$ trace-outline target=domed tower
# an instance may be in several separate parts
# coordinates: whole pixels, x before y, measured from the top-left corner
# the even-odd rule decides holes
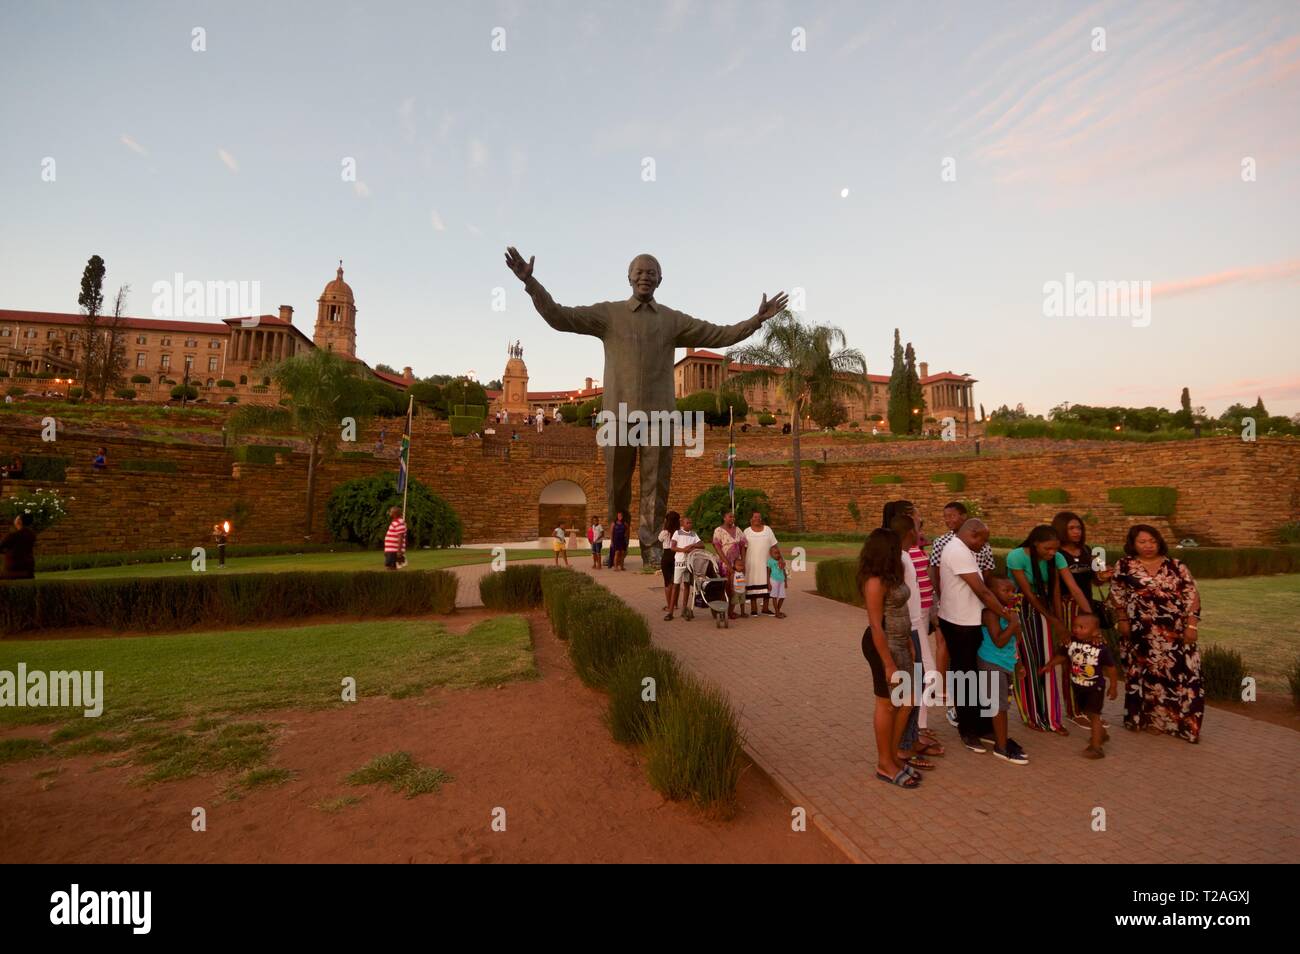
[[[502,379],[502,392],[500,401],[502,409],[514,414],[532,413],[527,400],[528,386],[528,371],[522,357],[523,347],[517,343],[508,348],[509,358]]]
[[[355,325],[356,308],[352,289],[343,279],[343,269],[341,259],[336,279],[328,283],[318,301],[318,313],[313,338],[316,347],[354,358],[356,354],[355,340],[356,336]]]

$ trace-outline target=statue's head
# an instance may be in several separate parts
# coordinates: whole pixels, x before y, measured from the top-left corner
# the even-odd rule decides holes
[[[662,271],[658,260],[652,255],[643,253],[634,258],[629,266],[628,279],[634,295],[640,301],[650,301],[662,280]]]

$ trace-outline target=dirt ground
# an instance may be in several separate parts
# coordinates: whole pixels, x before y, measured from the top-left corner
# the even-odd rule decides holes
[[[271,765],[294,772],[290,780],[230,797],[231,777],[212,775],[146,786],[133,783],[139,767],[101,767],[112,756],[46,757],[0,766],[0,862],[744,862],[841,863],[846,858],[811,825],[802,833],[791,831],[791,807],[756,767],[747,768],[739,786],[739,811],[730,821],[712,821],[688,805],[667,802],[649,786],[638,751],[614,743],[602,721],[606,697],[582,685],[543,615],[530,614],[540,679],[475,690],[435,690],[418,697],[364,699],[343,710],[261,712],[248,718],[278,725]],[[409,799],[382,786],[350,786],[345,777],[380,754],[407,750],[418,762],[454,776],[440,791]],[[491,614],[470,610],[442,618],[454,633]],[[191,831],[192,808],[206,809],[207,831]],[[51,730],[28,727],[4,733],[29,736]],[[504,809],[505,831],[493,831],[492,821]]]

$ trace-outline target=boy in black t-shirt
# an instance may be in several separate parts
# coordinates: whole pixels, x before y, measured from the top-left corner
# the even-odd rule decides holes
[[[1089,613],[1079,613],[1073,620],[1071,640],[1062,655],[1059,651],[1039,672],[1044,675],[1050,668],[1068,662],[1076,710],[1088,717],[1091,728],[1091,739],[1083,754],[1090,759],[1104,758],[1103,744],[1110,739],[1103,726],[1101,714],[1105,697],[1113,700],[1117,698],[1117,670],[1115,661],[1102,635],[1098,617]]]

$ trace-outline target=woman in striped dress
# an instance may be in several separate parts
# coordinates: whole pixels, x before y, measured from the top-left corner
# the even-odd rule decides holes
[[[1009,553],[1006,562],[1008,574],[1017,587],[1022,631],[1018,642],[1020,658],[1014,686],[1017,705],[1023,721],[1029,728],[1069,735],[1064,723],[1068,717],[1065,700],[1071,694],[1068,678],[1060,667],[1053,667],[1044,674],[1040,672],[1069,640],[1069,631],[1062,617],[1062,593],[1067,589],[1076,601],[1083,603],[1083,598],[1067,569],[1057,533],[1049,524],[1035,526],[1022,545]]]

